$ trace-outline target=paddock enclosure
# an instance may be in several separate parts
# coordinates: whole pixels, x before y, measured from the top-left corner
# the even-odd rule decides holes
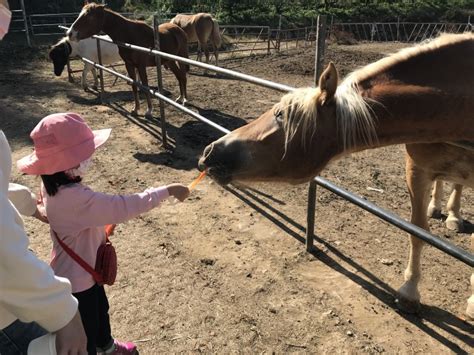
[[[462,317],[469,294],[470,268],[431,247],[426,247],[423,260],[424,278],[420,284],[423,306],[419,315],[407,315],[397,311],[393,295],[402,282],[408,246],[406,234],[323,189],[317,195],[316,240],[319,251],[309,255],[304,248],[307,185],[254,184],[246,186],[223,188],[206,179],[196,187],[187,203],[175,205],[165,202],[161,208],[119,226],[113,239],[118,252],[119,270],[116,284],[108,289],[113,330],[116,337],[136,341],[142,354],[173,352],[257,353],[286,352],[315,353],[467,353],[473,350],[473,327]],[[94,156],[94,164],[84,181],[93,188],[110,193],[129,193],[172,182],[190,183],[197,175],[197,159],[204,146],[219,136],[214,130],[172,109],[167,110],[167,130],[172,148],[162,148],[160,122],[128,115],[134,102],[128,85],[105,74],[105,103],[101,104],[96,94],[82,91],[77,74],[75,84],[68,83],[66,76],[55,78],[44,47],[39,51],[1,44],[0,51],[3,69],[0,73],[0,102],[1,124],[12,146],[14,161],[31,150],[29,132],[42,117],[53,112],[74,111],[82,114],[94,129],[113,127],[110,141]],[[356,154],[333,163],[324,173],[324,177],[408,219],[410,203],[405,183],[404,146],[394,146]],[[189,107],[228,129],[233,129],[257,117],[280,98],[280,93],[235,80],[228,79],[193,68],[188,80]],[[223,59],[222,66],[296,87],[307,86],[313,83],[314,47],[285,52],[257,55],[237,61]],[[329,45],[324,59],[334,61],[342,76],[360,66],[373,61],[406,45],[399,43],[363,43],[351,46]],[[27,219],[32,249],[44,260],[49,260],[50,239],[46,227]],[[457,234],[446,229],[441,220],[431,220],[432,232],[467,250],[474,227],[465,221],[465,233]],[[466,221],[474,221],[471,190],[465,189],[462,200],[462,214]],[[14,180],[32,187],[39,186],[39,179],[20,175],[15,169]],[[170,73],[165,73],[164,86],[174,95],[179,91]],[[155,86],[156,75],[150,75]]]

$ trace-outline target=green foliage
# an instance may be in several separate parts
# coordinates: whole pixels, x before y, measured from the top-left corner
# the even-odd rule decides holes
[[[165,14],[182,13],[210,12],[216,16],[222,24],[246,24],[267,25],[278,28],[279,16],[283,15],[282,28],[294,27],[311,24],[318,14],[326,14],[339,21],[349,22],[398,21],[412,21],[416,22],[429,21],[436,22],[440,21],[461,22],[466,22],[469,14],[474,15],[474,0],[106,0],[107,5],[115,10],[131,12],[160,12]],[[83,4],[83,0],[54,0],[50,1],[36,0],[24,0],[28,13],[39,13],[72,12],[79,11]]]

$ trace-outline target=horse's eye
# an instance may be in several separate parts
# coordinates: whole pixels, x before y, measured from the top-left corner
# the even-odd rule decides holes
[[[283,121],[283,111],[279,109],[276,109],[274,112],[274,117],[277,122],[277,123],[281,124]]]

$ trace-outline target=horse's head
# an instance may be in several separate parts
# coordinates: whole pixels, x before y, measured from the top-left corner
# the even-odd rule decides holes
[[[89,3],[84,6],[81,12],[78,17],[67,32],[68,37],[73,41],[78,41],[92,36],[101,32],[104,20],[105,9],[105,5],[101,5],[94,3]]]
[[[66,65],[70,54],[71,54],[71,46],[68,41],[66,36],[52,47],[49,52],[49,57],[52,61],[54,66],[54,72],[56,76],[60,76]]]
[[[208,169],[208,173],[221,183],[228,183],[235,180],[277,180],[298,183],[305,181],[317,175],[332,157],[337,149],[335,92],[337,87],[337,72],[335,66],[331,63],[320,77],[319,88],[311,88],[299,89],[284,96],[279,103],[252,122],[230,133],[207,146],[199,162],[199,170]]]

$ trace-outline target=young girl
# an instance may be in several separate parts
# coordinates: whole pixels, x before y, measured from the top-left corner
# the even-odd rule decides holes
[[[79,114],[73,113],[57,113],[43,118],[33,130],[30,136],[34,143],[34,152],[18,161],[18,167],[24,173],[41,176],[43,182],[42,191],[43,201],[50,226],[53,245],[51,265],[56,275],[68,278],[71,282],[73,295],[79,300],[79,310],[88,340],[88,354],[137,354],[136,346],[130,342],[121,342],[112,338],[108,312],[109,306],[104,287],[97,284],[91,275],[67,254],[56,239],[55,234],[71,249],[94,268],[98,246],[105,243],[105,225],[121,223],[159,206],[161,202],[169,196],[173,196],[182,202],[189,196],[189,189],[180,183],[157,188],[149,188],[143,192],[125,196],[119,195],[111,195],[95,192],[80,182],[90,164],[94,151],[108,139],[111,129],[92,131]]]

